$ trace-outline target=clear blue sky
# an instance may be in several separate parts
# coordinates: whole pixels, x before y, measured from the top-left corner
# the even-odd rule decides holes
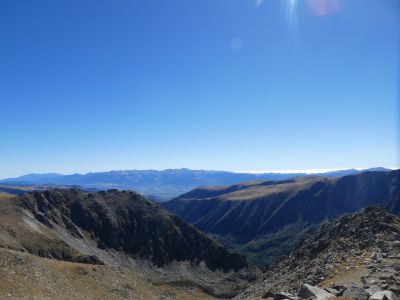
[[[31,172],[83,172],[116,169],[159,169],[184,167],[202,169],[240,170],[272,170],[386,166],[395,167],[399,165],[398,158],[400,0],[170,0],[106,0],[1,0],[0,5],[0,135],[0,177],[8,177]]]

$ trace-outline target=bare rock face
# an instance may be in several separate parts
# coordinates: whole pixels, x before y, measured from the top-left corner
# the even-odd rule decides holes
[[[273,300],[285,300],[283,299],[292,300],[298,300],[299,298],[287,292],[278,292],[273,295]]]
[[[391,291],[385,290],[387,291],[380,291],[373,294],[369,299],[370,300],[399,300],[400,298],[396,296],[396,294]]]
[[[302,284],[299,291],[298,295],[303,299],[318,300],[325,300],[336,297],[336,296],[324,290],[317,287],[306,284]]]
[[[369,295],[364,289],[355,287],[353,287],[344,291],[343,296],[345,297],[349,297],[358,300],[368,300],[369,296]]]
[[[324,300],[336,298],[341,296],[346,299],[363,300],[399,300],[399,297],[393,292],[388,290],[378,291],[371,295],[363,288],[356,287],[352,287],[334,286],[338,289],[332,288],[326,288],[325,290],[318,287],[307,284],[301,284],[297,296],[295,296],[290,293],[286,292],[268,293],[263,296],[263,298],[271,298],[274,300],[282,300],[286,299],[291,300]],[[339,290],[343,290],[336,295],[335,294]],[[334,291],[331,293],[328,291]]]

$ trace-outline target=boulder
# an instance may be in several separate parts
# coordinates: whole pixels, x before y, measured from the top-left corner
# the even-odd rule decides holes
[[[400,298],[395,295],[392,291],[386,290],[384,291],[380,291],[373,294],[370,298],[370,300],[400,300]]]
[[[335,298],[336,296],[322,289],[306,284],[302,284],[299,291],[298,295],[299,297],[304,299],[319,300],[326,300],[331,298]]]
[[[286,299],[293,300],[298,300],[298,297],[295,296],[289,293],[285,292],[277,292],[279,293],[275,293],[273,297],[273,300],[282,300]]]
[[[381,291],[381,290],[378,286],[374,285],[366,289],[367,293],[371,296],[377,292]]]
[[[344,291],[343,296],[353,298],[357,300],[368,300],[369,296],[368,292],[361,288],[356,287],[352,287]]]

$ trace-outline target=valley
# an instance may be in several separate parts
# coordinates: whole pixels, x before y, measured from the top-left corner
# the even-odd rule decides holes
[[[160,205],[134,192],[113,190],[94,192],[65,187],[30,191],[21,189],[13,195],[3,193],[0,203],[0,272],[3,279],[0,285],[0,298],[23,299],[29,294],[31,299],[253,299],[266,297],[279,298],[282,291],[293,300],[306,289],[313,288],[339,294],[350,293],[349,286],[360,288],[371,294],[384,290],[399,291],[400,257],[399,253],[400,217],[388,212],[396,213],[399,206],[399,170],[393,171],[372,171],[339,177],[306,176],[278,181],[260,180],[225,186],[203,186]]]
[[[284,291],[294,294],[298,293],[301,284],[306,283],[326,289],[335,295],[346,296],[346,290],[356,286],[359,290],[364,289],[367,296],[382,290],[400,291],[400,217],[389,213],[382,208],[368,207],[353,214],[347,215],[325,223],[317,230],[302,242],[285,258],[262,275],[257,282],[233,299],[246,299],[278,293]],[[355,296],[349,294],[350,299]]]
[[[0,6],[0,300],[400,300],[400,79],[400,0],[159,0],[145,1],[123,0],[2,0]]]
[[[308,175],[305,173],[275,173],[271,172],[256,174],[224,171],[202,170],[194,170],[184,168],[180,169],[168,169],[160,171],[156,170],[127,170],[103,172],[93,172],[85,174],[78,174],[64,175],[55,173],[39,174],[29,174],[14,178],[4,179],[0,180],[0,185],[7,185],[18,190],[26,187],[30,190],[35,187],[40,190],[44,187],[74,187],[89,191],[95,191],[112,189],[127,190],[131,190],[144,195],[154,201],[161,202],[169,200],[203,185],[231,185],[240,182],[259,180],[284,180],[296,177]],[[358,174],[363,170],[348,169],[317,174],[332,177],[338,177],[351,174]],[[384,171],[387,169],[381,168],[372,168],[371,171]]]
[[[360,174],[344,176],[338,178],[315,176],[300,177],[281,181],[256,181],[223,187],[201,187],[163,204],[170,211],[222,243],[227,247],[249,257],[254,262],[263,267],[275,262],[282,256],[287,254],[301,239],[318,227],[321,222],[332,219],[345,213],[351,213],[370,205],[386,206],[400,197],[399,186],[399,170],[386,172],[364,172]]]
[[[172,215],[156,204],[133,192],[112,190],[107,192],[89,193],[76,190],[57,189],[40,192],[35,191],[2,201],[0,205],[0,247],[17,251],[27,252],[42,257],[78,263],[97,264],[132,269],[158,284],[180,282],[207,290],[209,294],[222,295],[232,295],[238,287],[248,284],[247,276],[251,273],[246,270],[248,266],[245,258],[236,254],[232,254],[194,228]]]

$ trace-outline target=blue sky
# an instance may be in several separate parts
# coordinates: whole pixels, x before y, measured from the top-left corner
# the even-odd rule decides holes
[[[0,177],[8,177],[33,172],[57,172],[66,173],[121,169],[143,169],[188,168],[245,171],[309,169],[332,169],[352,167],[398,166],[400,15],[400,1],[394,0],[170,0],[135,1],[131,0],[47,0],[2,0],[0,4],[0,135]]]

